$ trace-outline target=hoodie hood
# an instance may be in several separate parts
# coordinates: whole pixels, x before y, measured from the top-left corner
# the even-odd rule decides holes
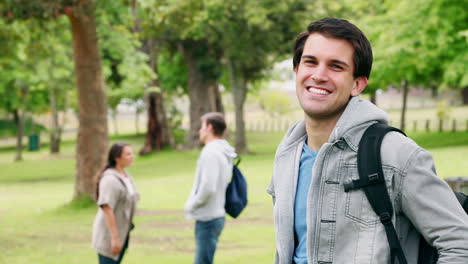
[[[328,140],[329,144],[343,138],[352,148],[356,150],[360,139],[365,129],[372,123],[378,122],[387,123],[389,119],[387,114],[382,110],[370,102],[362,99],[357,96],[351,98],[343,113],[339,119]],[[278,150],[283,150],[287,149],[291,146],[295,145],[298,141],[305,140],[306,134],[305,122],[302,120],[295,124],[288,130],[279,147]]]
[[[212,141],[205,145],[205,149],[208,151],[214,151],[223,153],[228,159],[228,160],[232,161],[237,155],[234,148],[224,139],[217,139]]]

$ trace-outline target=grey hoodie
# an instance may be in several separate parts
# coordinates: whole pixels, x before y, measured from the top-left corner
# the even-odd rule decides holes
[[[206,221],[225,216],[225,211],[224,207],[225,203],[225,194],[227,186],[231,179],[233,166],[233,160],[237,155],[234,150],[225,139],[218,139],[212,141],[205,145],[200,154],[197,165],[194,183],[189,197],[186,203],[185,208],[187,218]]]
[[[390,264],[390,253],[385,231],[377,216],[372,209],[362,190],[344,191],[343,184],[352,180],[359,179],[357,167],[357,150],[361,136],[368,126],[376,122],[387,122],[387,115],[368,101],[354,97],[350,101],[331,134],[327,142],[321,147],[313,167],[312,180],[308,194],[306,218],[307,226],[307,252],[309,264]],[[410,139],[392,131],[383,140],[381,150],[383,170],[394,209],[393,221],[409,264],[417,263],[420,233],[432,246],[438,249],[440,256],[438,264],[468,264],[468,217],[464,212],[447,184],[435,174],[434,164],[431,155]],[[267,192],[273,196],[276,239],[276,254],[275,263],[290,264],[294,253],[294,200],[296,189],[299,161],[306,134],[304,121],[300,121],[289,129],[276,152],[273,176]]]

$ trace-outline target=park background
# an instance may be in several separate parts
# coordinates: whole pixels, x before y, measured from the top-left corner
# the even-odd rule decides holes
[[[109,145],[117,141],[130,142],[138,155],[129,170],[135,179],[141,198],[125,263],[191,263],[193,256],[193,222],[185,219],[182,209],[191,187],[200,146],[197,140],[200,116],[207,111],[224,111],[229,124],[228,138],[242,156],[241,167],[249,182],[249,205],[238,219],[228,219],[215,259],[216,263],[272,263],[275,248],[271,198],[265,191],[270,179],[275,149],[288,126],[303,117],[294,93],[294,75],[290,58],[294,38],[313,20],[328,16],[346,18],[362,29],[373,45],[374,63],[369,85],[363,96],[389,112],[393,125],[401,128],[418,143],[433,154],[439,176],[443,178],[468,177],[468,52],[468,23],[466,2],[454,0],[341,0],[337,1],[271,0],[131,0],[102,1],[84,0],[5,0],[0,3],[0,242],[2,248],[0,263],[97,263],[97,257],[90,245],[92,222],[97,209],[93,201],[97,172],[102,168]]]

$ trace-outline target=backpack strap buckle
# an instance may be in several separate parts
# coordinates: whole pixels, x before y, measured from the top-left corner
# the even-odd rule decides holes
[[[386,225],[390,223],[391,223],[391,215],[387,212],[383,212],[383,213],[379,215],[380,220],[382,224]]]
[[[343,183],[345,192],[349,192],[349,191],[362,188],[371,185],[379,183],[379,177],[378,173],[374,173],[367,176],[367,179],[363,180],[364,179],[353,180],[349,182],[345,182],[344,185]]]

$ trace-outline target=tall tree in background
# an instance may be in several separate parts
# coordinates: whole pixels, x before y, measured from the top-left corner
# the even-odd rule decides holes
[[[108,139],[107,118],[107,103],[101,67],[101,61],[98,44],[98,37],[96,29],[95,6],[95,1],[91,0],[56,0],[28,1],[24,0],[16,1],[10,0],[5,4],[7,17],[11,19],[25,19],[36,18],[44,20],[53,19],[62,14],[66,14],[70,21],[72,33],[76,83],[78,92],[79,112],[79,127],[77,141],[77,162],[74,198],[86,197],[94,197],[96,185],[96,177],[104,164],[107,150]]]
[[[83,0],[78,2],[70,9],[66,13],[70,20],[73,39],[73,44],[76,78],[76,82],[78,90],[79,106],[79,126],[77,142],[77,168],[75,184],[75,198],[82,196],[89,196],[94,197],[96,182],[96,177],[105,162],[107,152],[108,140],[107,113],[107,103],[101,66],[101,59],[99,51],[94,1],[90,0]]]
[[[265,0],[259,1],[244,1],[230,0],[222,1],[204,1],[204,8],[198,15],[196,22],[188,32],[206,32],[207,38],[212,45],[217,45],[222,52],[222,57],[229,81],[227,84],[231,89],[233,95],[235,110],[235,146],[237,152],[248,152],[245,131],[244,106],[248,92],[248,84],[253,82],[265,76],[266,71],[272,67],[275,62],[285,58],[289,53],[293,40],[301,29],[300,25],[306,7],[303,1],[288,0],[276,1]]]
[[[197,15],[203,8],[203,0],[188,1],[184,0],[177,0],[173,1],[145,1],[142,5],[145,14],[152,14],[146,15],[145,24],[141,27],[146,36],[158,39],[158,51],[169,50],[172,54],[181,53],[187,67],[187,91],[189,98],[189,111],[190,127],[186,137],[186,146],[191,147],[199,146],[198,133],[200,126],[200,118],[204,113],[214,111],[223,111],[222,103],[218,85],[221,73],[221,69],[219,49],[216,45],[212,45],[208,42],[204,32],[200,31],[192,32],[192,25],[197,22]],[[163,91],[168,87],[161,87]]]
[[[27,55],[32,42],[30,33],[27,29],[27,25],[23,23],[15,22],[7,24],[0,20],[0,39],[3,48],[3,52],[0,56],[0,107],[8,112],[12,114],[14,122],[16,126],[16,131],[17,137],[15,161],[21,161],[22,157],[24,128],[24,120],[28,98],[31,73],[28,69],[29,64],[27,60]]]
[[[25,125],[26,118],[30,119],[32,124],[34,124],[31,114],[45,112],[48,107],[47,88],[45,85],[44,77],[38,73],[43,65],[36,62],[43,62],[47,56],[45,52],[57,43],[47,43],[44,39],[43,35],[40,31],[40,25],[35,21],[13,21],[7,24],[0,20],[0,42],[2,43],[3,51],[0,55],[0,69],[1,74],[0,79],[0,107],[12,114],[15,125],[16,123],[17,140],[15,161],[22,161],[23,139],[27,132]],[[29,133],[36,133],[39,131],[32,131],[34,126],[29,129]]]
[[[161,46],[160,39],[148,32],[153,32],[153,30],[148,28],[151,23],[146,23],[142,26],[142,19],[147,20],[155,14],[147,13],[148,9],[141,10],[138,1],[134,0],[131,3],[133,19],[133,25],[132,29],[134,33],[138,35],[141,42],[140,50],[148,56],[148,66],[155,74],[151,80],[147,83],[145,91],[145,98],[147,114],[147,127],[144,145],[139,152],[140,155],[144,155],[154,151],[158,151],[167,146],[174,146],[175,144],[171,128],[170,129],[164,102],[164,93],[159,78],[158,67],[157,63]]]
[[[72,91],[75,86],[73,79],[73,62],[69,59],[72,57],[71,42],[71,35],[68,29],[69,25],[66,17],[61,16],[52,21],[42,23],[41,27],[40,34],[44,36],[41,41],[45,47],[41,50],[42,58],[36,62],[36,67],[35,76],[40,79],[40,83],[48,92],[49,104],[51,119],[49,132],[50,136],[50,153],[55,154],[60,152],[61,137],[66,120],[66,112],[71,103]]]
[[[405,129],[405,118],[407,94],[410,85],[421,84],[428,88],[434,87],[459,89],[468,86],[468,71],[466,71],[466,65],[468,50],[466,30],[468,26],[467,12],[459,12],[467,8],[462,1],[438,0],[416,0],[411,2],[400,0],[398,1],[384,1],[383,11],[373,15],[369,15],[361,19],[373,43],[375,58],[374,69],[372,75],[372,82],[380,88],[384,88],[391,84],[395,86],[402,86],[403,92],[402,114],[400,124],[401,128]]]
[[[146,90],[145,97],[147,108],[147,128],[144,146],[142,148],[139,152],[140,155],[144,155],[154,151],[158,151],[162,149],[166,146],[174,146],[174,141],[170,127],[167,118],[164,102],[163,90],[161,88],[161,84],[159,80],[158,67],[157,62],[159,54],[159,47],[157,39],[144,39],[142,49],[149,57],[149,67],[157,74],[150,82]]]
[[[187,85],[190,102],[189,112],[190,116],[190,129],[187,135],[187,146],[191,147],[195,147],[199,145],[199,141],[198,132],[201,126],[200,117],[207,112],[225,112],[223,107],[219,90],[218,80],[220,76],[220,54],[218,50],[205,40],[200,40],[186,39],[179,44],[179,49],[183,55],[188,68],[188,81]]]
[[[255,1],[246,1],[196,0],[190,1],[176,0],[174,1],[145,1],[147,7],[152,9],[157,16],[152,17],[154,23],[161,31],[161,35],[174,41],[186,60],[189,70],[188,90],[190,99],[190,129],[188,137],[189,141],[194,142],[198,141],[199,118],[203,112],[212,111],[213,98],[217,98],[216,89],[209,88],[217,85],[215,81],[219,82],[220,73],[225,73],[229,81],[224,84],[232,90],[236,111],[236,151],[241,152],[247,152],[247,145],[245,134],[243,108],[248,90],[248,83],[263,77],[265,71],[271,67],[274,61],[284,57],[284,53],[289,53],[290,47],[299,30],[297,26],[303,17],[301,12],[305,11],[304,1],[292,0],[273,1],[269,0]],[[213,97],[208,96],[214,93]]]
[[[105,7],[99,8],[98,19],[99,24],[98,31],[100,38],[100,46],[103,57],[103,63],[104,73],[108,95],[109,109],[114,122],[115,133],[118,133],[118,123],[116,118],[118,113],[117,107],[121,104],[124,99],[129,103],[128,99],[134,101],[139,100],[143,100],[145,89],[150,81],[156,78],[155,74],[148,64],[149,58],[147,54],[140,50],[141,44],[136,33],[132,31],[133,21],[133,16],[128,12],[122,12],[125,10],[129,11],[130,7],[118,2],[114,4],[112,9]],[[136,107],[133,103],[132,107]]]

